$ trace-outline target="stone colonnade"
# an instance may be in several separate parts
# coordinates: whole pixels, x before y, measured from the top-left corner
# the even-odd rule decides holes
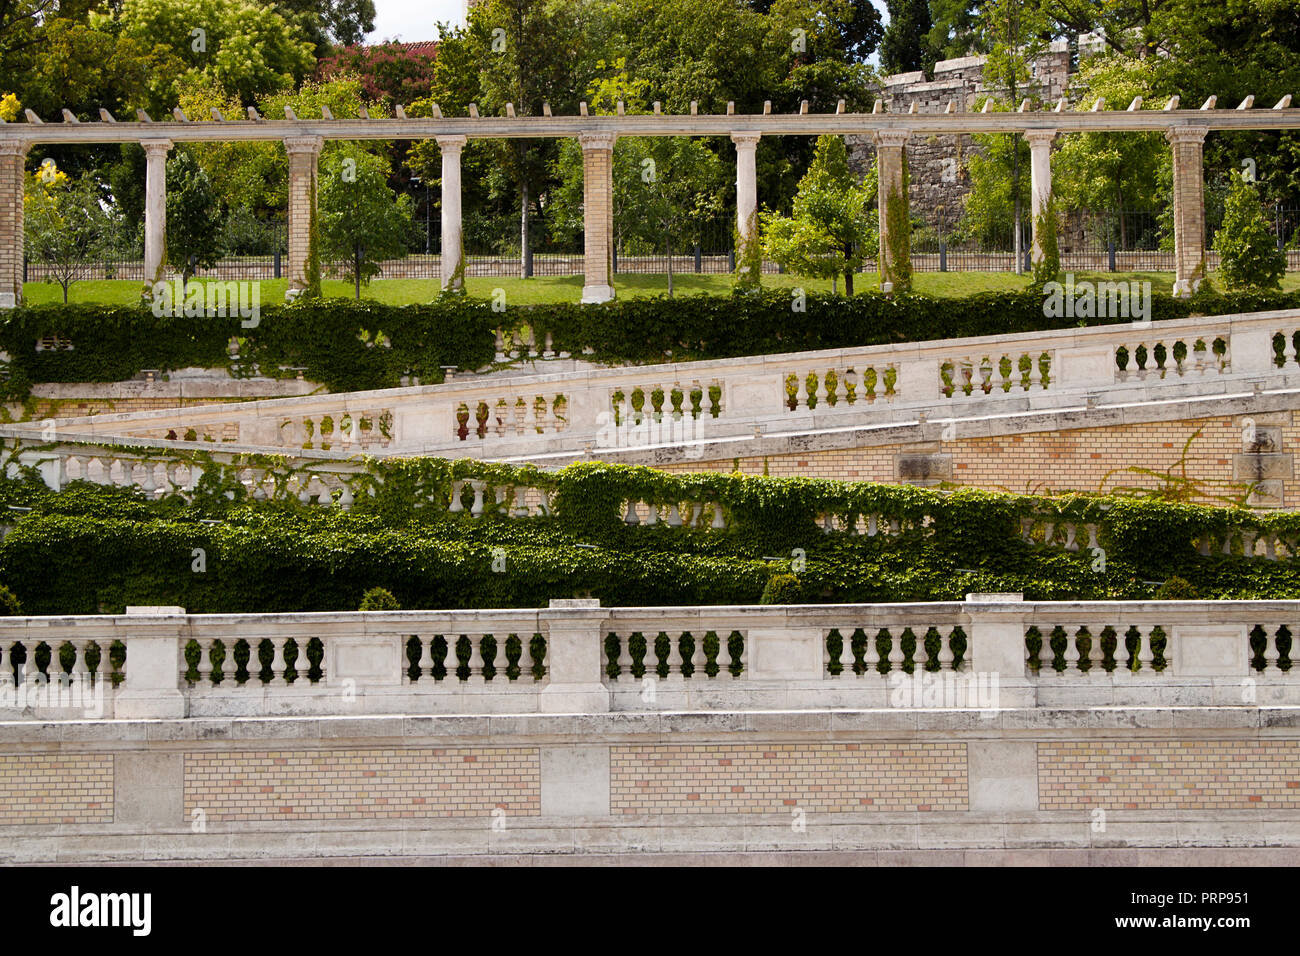
[[[1176,293],[1189,295],[1206,276],[1202,149],[1208,126],[1178,125],[1166,131],[1173,150]],[[583,303],[601,303],[615,298],[611,278],[613,200],[612,153],[617,133],[601,131],[577,133],[583,152],[585,249]],[[905,129],[882,129],[872,133],[878,156],[881,283],[894,281],[908,271],[908,218],[896,198],[906,199],[906,144],[911,132]],[[326,136],[306,135],[282,138],[289,160],[289,251],[287,269],[290,298],[307,287],[310,277],[318,161]],[[0,308],[14,307],[22,300],[24,162],[31,143],[22,139],[0,139]],[[435,135],[442,155],[442,235],[441,280],[444,290],[461,291],[465,287],[461,213],[461,155],[467,135]],[[166,229],[165,162],[174,141],[158,135],[138,140],[146,152],[145,275],[147,284],[162,278],[165,267]],[[762,131],[739,129],[729,134],[737,150],[737,261],[757,238],[756,150]],[[1022,132],[1030,145],[1033,237],[1032,256],[1037,263],[1043,256],[1039,223],[1051,196],[1050,148],[1058,129],[1031,128]]]

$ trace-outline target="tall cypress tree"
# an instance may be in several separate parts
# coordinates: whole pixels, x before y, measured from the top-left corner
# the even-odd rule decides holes
[[[923,66],[925,42],[932,26],[927,0],[886,0],[891,22],[886,26],[880,49],[880,61],[882,70],[889,74],[920,70]]]

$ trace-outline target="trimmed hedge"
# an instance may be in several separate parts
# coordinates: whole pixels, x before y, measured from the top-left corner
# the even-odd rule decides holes
[[[555,348],[610,363],[692,360],[1044,330],[1062,327],[1062,320],[1044,316],[1042,294],[1026,290],[954,298],[866,293],[851,298],[809,294],[804,312],[793,312],[791,295],[780,290],[752,294],[630,298],[603,305],[545,304],[494,312],[489,301],[444,295],[428,305],[394,306],[326,299],[264,308],[257,328],[243,329],[239,318],[157,318],[148,309],[83,305],[15,309],[0,325],[0,348],[11,356],[4,398],[22,399],[36,382],[102,382],[128,380],[145,368],[167,371],[187,367],[232,368],[236,374],[294,375],[281,368],[302,367],[306,378],[337,392],[394,387],[408,374],[428,384],[442,381],[441,365],[477,370],[493,362],[495,328],[531,328],[539,343],[550,333]],[[1157,321],[1188,316],[1300,307],[1300,293],[1218,294],[1205,290],[1188,301],[1161,294],[1152,296],[1152,318]],[[74,349],[35,352],[36,341],[51,334],[72,341]],[[231,337],[241,338],[239,363],[233,362],[227,350]],[[1074,325],[1103,325],[1112,319],[1076,319]]]
[[[416,459],[375,463],[356,485],[384,479],[349,512],[301,504],[290,499],[255,504],[216,493],[191,505],[177,498],[148,502],[135,490],[75,484],[57,495],[29,480],[0,482],[0,503],[30,506],[0,545],[0,578],[33,614],[119,612],[128,604],[181,605],[197,613],[354,609],[363,590],[382,586],[405,608],[530,607],[588,592],[608,605],[757,604],[774,576],[790,572],[795,549],[800,549],[799,600],[813,602],[954,601],[970,591],[1023,591],[1029,599],[1147,599],[1155,595],[1160,582],[1177,576],[1205,598],[1300,598],[1300,561],[1195,552],[1193,535],[1243,529],[1279,534],[1300,552],[1300,516],[1121,498],[1040,498],[965,490],[950,494],[912,487],[718,474],[679,475],[626,466],[582,462],[552,474],[480,462]],[[509,518],[493,509],[478,519],[448,511],[450,480],[472,476],[501,487],[518,481],[553,489],[553,517]],[[685,500],[722,503],[727,529],[625,525],[620,508],[627,498],[667,505]],[[1106,561],[1099,567],[1086,547],[1074,553],[1021,539],[1020,517],[1047,512],[1053,521],[1096,522]],[[902,522],[901,534],[869,536],[821,529],[820,513],[853,517],[875,513]],[[195,570],[196,549],[203,549],[203,570]],[[214,474],[214,492],[228,485]]]

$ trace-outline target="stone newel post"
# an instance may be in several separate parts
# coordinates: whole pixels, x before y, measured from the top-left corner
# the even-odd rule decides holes
[[[1175,274],[1174,294],[1187,297],[1195,291],[1205,277],[1206,271],[1204,234],[1205,228],[1203,185],[1203,145],[1207,127],[1174,127],[1165,134],[1172,146],[1175,249]]]
[[[288,284],[287,298],[295,297],[308,287],[308,262],[311,246],[311,232],[316,202],[318,157],[323,145],[323,138],[318,136],[291,137],[284,140],[289,163],[288,218]]]
[[[0,143],[0,308],[13,308],[21,304],[22,299],[24,244],[24,165],[28,146],[26,142],[8,140]]]
[[[464,292],[464,260],[462,230],[461,155],[468,138],[464,136],[443,136],[437,138],[442,160],[441,185],[441,249],[440,253],[441,285],[443,291]]]
[[[756,150],[761,134],[757,132],[732,132],[731,138],[736,147],[737,161],[737,229],[739,240],[736,256],[738,262],[744,262],[750,245],[758,239],[756,172]]]
[[[1052,180],[1050,161],[1051,145],[1057,130],[1028,130],[1023,135],[1030,145],[1031,165],[1031,207],[1032,241],[1031,259],[1034,264],[1040,263],[1044,256],[1040,231],[1040,220],[1046,212],[1051,198]]]
[[[546,663],[549,684],[539,693],[539,711],[546,713],[603,713],[609,711],[609,693],[603,682],[602,667],[603,627],[609,616],[608,610],[601,608],[599,600],[591,599],[552,600],[547,611],[542,615],[547,635]]]
[[[173,145],[172,140],[142,140],[141,145],[146,155],[145,241],[144,256],[144,278],[146,295],[151,293],[153,285],[164,278],[166,247],[166,164],[167,156]]]
[[[612,300],[616,296],[610,280],[611,270],[613,206],[612,201],[612,151],[616,137],[614,133],[585,133],[578,136],[583,153],[584,171],[584,285],[581,303],[602,303]]]

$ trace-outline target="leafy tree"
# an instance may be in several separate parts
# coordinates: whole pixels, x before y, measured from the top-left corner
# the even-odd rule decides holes
[[[105,30],[119,28],[122,35],[164,48],[178,60],[179,74],[162,74],[151,77],[152,100],[157,109],[168,109],[177,99],[177,81],[184,74],[197,73],[211,77],[224,93],[238,98],[242,105],[252,105],[259,95],[296,87],[314,68],[313,44],[303,36],[301,30],[276,11],[245,0],[122,0],[116,20],[105,14],[92,16],[91,24]]]
[[[1021,221],[1020,212],[1029,206],[1030,181],[1028,177],[1013,175],[1013,170],[1029,165],[1029,146],[1022,136],[1001,134],[978,134],[971,137],[978,149],[972,151],[967,162],[971,185],[957,229],[962,238],[975,239],[985,246],[1001,246],[1011,237],[1013,249],[1019,250],[1018,240],[1012,237]],[[994,109],[1007,110],[1006,105],[995,103]]]
[[[274,7],[289,18],[295,19],[315,44],[318,57],[327,54],[330,40],[344,46],[349,46],[362,43],[366,35],[374,30],[375,5],[373,0],[276,0]]]
[[[924,55],[923,67],[929,76],[935,62],[946,59],[961,57],[982,51],[979,23],[979,0],[931,0],[929,7],[933,24],[923,43]]]
[[[37,171],[25,182],[24,201],[24,225],[26,246],[32,258],[47,265],[50,280],[60,285],[66,305],[71,284],[83,276],[89,264],[103,249],[111,232],[111,222],[102,205],[96,188],[90,176],[72,180],[51,164]]]
[[[831,135],[819,136],[812,165],[801,181],[793,203],[793,215],[789,218],[770,213],[764,217],[763,232],[766,255],[797,274],[805,276],[831,278],[844,275],[846,295],[853,295],[853,276],[878,240],[869,207],[876,191],[873,185],[857,183],[848,167],[846,148],[842,137]]]
[[[880,61],[882,70],[889,74],[909,72],[922,69],[926,39],[932,28],[928,0],[885,0],[891,19],[885,30],[880,45]]]
[[[318,63],[316,74],[317,80],[328,80],[340,77],[357,77],[360,81],[362,94],[368,102],[382,102],[391,110],[396,104],[411,104],[430,95],[435,56],[431,53],[414,51],[400,43],[390,42],[378,45],[346,47],[333,52]]]
[[[183,149],[177,151],[166,163],[166,256],[168,264],[181,272],[183,282],[188,283],[196,268],[214,266],[221,254],[220,232],[224,216],[220,199],[210,179],[190,153]]]
[[[397,196],[387,183],[389,170],[387,160],[360,150],[334,152],[321,163],[317,234],[322,258],[330,261],[336,274],[348,275],[353,281],[356,299],[360,298],[361,287],[380,273],[379,261],[405,256],[411,231],[412,203],[410,196]]]
[[[1240,176],[1234,175],[1226,200],[1223,223],[1215,236],[1214,245],[1220,256],[1220,271],[1229,289],[1278,289],[1286,267],[1285,253],[1277,247],[1275,235],[1264,214],[1256,187]]]

